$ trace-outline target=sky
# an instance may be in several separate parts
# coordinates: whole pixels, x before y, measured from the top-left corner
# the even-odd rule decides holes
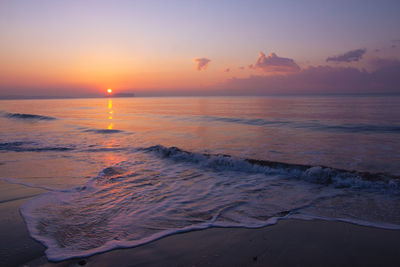
[[[60,96],[77,97],[102,95],[108,87],[117,92],[132,92],[142,96],[161,95],[234,95],[380,93],[400,93],[400,4],[399,0],[327,1],[260,1],[254,0],[232,1],[192,1],[188,0],[176,1],[103,1],[5,0],[0,2],[0,96]]]

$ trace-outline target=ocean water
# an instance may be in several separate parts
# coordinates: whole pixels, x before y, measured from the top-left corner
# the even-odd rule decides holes
[[[48,192],[29,199],[20,209],[31,236],[45,245],[48,259],[61,260],[73,257],[86,256],[116,248],[136,246],[171,234],[216,226],[221,227],[262,227],[290,218],[346,221],[362,225],[400,230],[400,97],[272,97],[140,98],[33,100],[0,100],[0,177],[3,181],[41,188]]]

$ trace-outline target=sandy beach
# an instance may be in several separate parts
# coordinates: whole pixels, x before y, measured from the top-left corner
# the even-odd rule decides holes
[[[293,220],[282,220],[275,225],[257,229],[231,228],[214,228],[169,236],[138,247],[127,249],[119,249],[85,258],[75,259],[59,262],[49,262],[44,254],[45,247],[31,238],[19,213],[19,207],[31,196],[44,191],[2,182],[2,199],[0,205],[0,213],[6,215],[0,218],[1,231],[0,235],[1,249],[0,266],[77,266],[81,265],[90,266],[340,266],[398,266],[400,262],[400,231],[387,230],[362,226],[346,223],[315,220],[311,221]],[[11,194],[15,197],[10,198]]]

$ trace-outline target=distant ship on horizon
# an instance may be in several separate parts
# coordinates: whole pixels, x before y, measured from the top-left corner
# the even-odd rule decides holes
[[[135,94],[133,93],[116,93],[111,96],[113,97],[135,97]]]

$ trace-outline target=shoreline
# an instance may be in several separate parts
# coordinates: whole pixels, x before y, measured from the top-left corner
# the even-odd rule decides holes
[[[276,225],[256,229],[236,228],[212,228],[173,235],[133,248],[119,249],[109,251],[84,258],[72,259],[60,262],[49,262],[44,255],[32,261],[24,263],[27,266],[69,266],[73,265],[98,266],[235,266],[291,266],[295,265],[308,266],[398,266],[400,262],[400,231],[375,228],[360,226],[348,223],[316,220],[310,221],[288,219],[279,221]]]
[[[98,266],[192,266],[287,266],[298,265],[351,266],[355,265],[372,266],[398,266],[400,262],[400,231],[377,228],[335,221],[286,219],[280,220],[277,224],[255,229],[241,228],[222,228],[216,227],[171,235],[134,248],[117,249],[94,255],[89,257],[72,259],[59,262],[49,262],[44,254],[45,247],[30,237],[25,224],[19,213],[19,207],[30,198],[29,195],[36,194],[46,191],[40,189],[28,188],[18,185],[2,182],[0,208],[0,212],[5,215],[0,220],[0,249],[1,253],[0,266],[69,266],[73,265]],[[21,198],[15,199],[8,197],[16,195]]]

